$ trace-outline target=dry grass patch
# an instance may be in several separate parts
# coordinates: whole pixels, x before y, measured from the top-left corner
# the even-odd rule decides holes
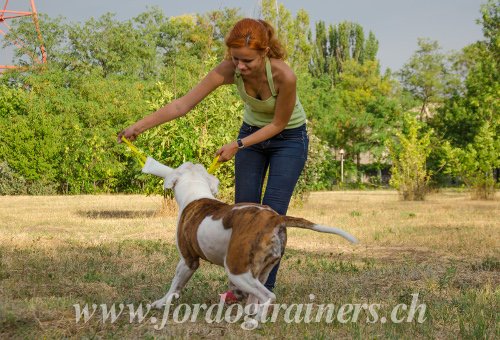
[[[498,315],[500,296],[500,246],[500,201],[469,201],[467,194],[448,192],[432,195],[425,202],[401,202],[393,191],[370,192],[321,192],[311,194],[307,202],[292,208],[289,214],[347,230],[360,239],[360,244],[354,247],[339,237],[290,228],[287,252],[281,266],[276,292],[279,303],[328,304],[380,303],[384,312],[400,303],[411,303],[412,294],[418,293],[420,301],[427,304],[426,321],[422,323],[367,323],[364,313],[357,322],[286,323],[283,318],[256,331],[244,331],[239,324],[207,324],[202,317],[191,323],[176,324],[171,322],[160,332],[150,322],[130,323],[125,317],[112,324],[93,319],[87,323],[75,323],[74,304],[146,304],[158,298],[168,289],[178,257],[175,247],[175,216],[172,207],[162,207],[162,197],[120,196],[0,197],[0,337],[80,337],[133,338],[137,337],[252,338],[353,338],[451,338],[493,338],[498,336]],[[186,288],[177,304],[218,303],[218,293],[226,289],[226,276],[221,268],[203,264]],[[161,312],[152,312],[153,317],[161,318]]]

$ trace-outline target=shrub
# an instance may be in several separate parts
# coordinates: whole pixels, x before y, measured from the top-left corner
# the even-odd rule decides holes
[[[26,180],[12,169],[6,161],[2,161],[0,164],[0,195],[15,195],[26,194],[27,192],[26,184]]]
[[[57,193],[57,185],[44,179],[34,180],[27,180],[13,169],[9,165],[6,161],[0,162],[0,195],[52,195]]]
[[[444,144],[447,152],[447,163],[446,172],[460,177],[469,188],[472,189],[472,197],[478,199],[493,199],[495,192],[495,187],[494,170],[500,167],[500,139],[494,135],[493,130],[488,122],[483,124],[475,138],[473,143],[469,144],[464,148],[452,148],[449,143]]]
[[[327,144],[315,135],[309,127],[308,129],[309,143],[308,158],[304,169],[299,179],[294,192],[294,196],[301,198],[309,191],[331,189],[334,180],[337,176],[338,168]]]
[[[206,168],[211,164],[218,149],[225,144],[236,139],[241,121],[242,104],[240,99],[235,95],[231,87],[225,86],[218,89],[201,102],[185,116],[153,129],[147,131],[139,137],[136,145],[152,157],[159,161],[172,167],[177,167],[187,161],[203,164]],[[220,192],[223,197],[232,197],[234,182],[234,161],[225,163],[214,173],[220,180]],[[174,95],[170,88],[163,83],[158,83],[158,92],[150,103],[150,110],[155,110],[174,99]],[[138,177],[145,180],[145,190],[150,193],[162,191],[162,186],[158,184],[162,180],[139,174]]]
[[[404,200],[412,201],[417,200],[424,200],[427,191],[430,178],[430,174],[426,168],[426,160],[430,153],[430,138],[431,132],[427,132],[423,136],[419,136],[419,131],[421,127],[415,117],[406,114],[404,118],[404,132],[395,132],[395,140],[389,140],[386,144],[389,150],[389,155],[392,162],[390,185],[398,190]]]

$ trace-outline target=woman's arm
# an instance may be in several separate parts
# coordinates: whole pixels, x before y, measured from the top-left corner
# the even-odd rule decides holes
[[[139,134],[151,128],[175,119],[184,115],[192,109],[209,94],[221,85],[234,83],[234,63],[225,60],[212,70],[191,90],[185,95],[180,98],[176,99],[154,112],[138,121],[118,134],[118,142],[121,142],[122,135],[133,142]]]
[[[294,109],[296,101],[296,77],[292,70],[287,65],[287,68],[280,77],[279,86],[279,92],[277,97],[274,117],[271,122],[252,134],[242,139],[242,143],[246,147],[253,145],[273,137],[285,129],[290,119]],[[219,161],[223,162],[231,159],[235,155],[238,150],[238,146],[236,141],[224,145],[216,154],[220,155]]]

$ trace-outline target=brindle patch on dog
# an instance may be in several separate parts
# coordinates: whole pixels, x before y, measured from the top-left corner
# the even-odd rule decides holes
[[[214,199],[204,198],[192,202],[186,206],[180,217],[178,232],[178,243],[180,251],[188,266],[192,269],[198,268],[200,258],[208,261],[200,247],[197,238],[198,227],[206,217],[210,217],[214,220],[221,220],[224,229],[232,229],[232,234],[229,242],[226,260],[226,264],[231,273],[236,275],[245,273],[251,270],[254,277],[259,277],[264,272],[274,266],[283,254],[286,244],[286,227],[292,225],[309,229],[313,224],[309,221],[299,218],[281,216],[268,206],[250,203],[239,203],[232,206]]]
[[[263,264],[273,259],[259,257],[270,255],[268,249],[274,246],[278,236],[283,249],[286,237],[285,230],[279,234],[285,234],[277,236],[271,229],[280,224],[282,218],[269,207],[250,203],[244,203],[229,205],[214,199],[205,198],[194,201],[187,205],[180,217],[178,232],[178,243],[180,251],[188,266],[192,269],[198,268],[200,258],[207,260],[200,247],[197,238],[197,231],[200,224],[206,217],[210,217],[214,220],[221,220],[224,229],[233,229],[226,260],[227,268],[234,274],[240,274],[252,269],[253,274],[257,276],[260,272]],[[252,263],[254,268],[249,268]]]
[[[214,219],[221,219],[223,215],[230,210],[230,206],[224,203],[214,199],[200,199],[192,202],[186,206],[181,215],[178,223],[177,236],[178,247],[188,267],[195,270],[199,264],[199,258],[209,261],[207,260],[200,247],[197,238],[197,231],[200,224],[206,217],[210,216]]]

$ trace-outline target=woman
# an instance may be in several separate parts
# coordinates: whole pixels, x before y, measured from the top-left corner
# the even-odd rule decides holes
[[[118,140],[123,136],[134,141],[139,134],[148,129],[182,116],[187,113],[209,94],[221,85],[235,84],[245,104],[243,123],[237,139],[221,147],[217,152],[220,162],[225,162],[235,157],[235,203],[246,202],[261,203],[269,206],[280,214],[286,214],[293,191],[307,158],[308,140],[305,123],[307,118],[296,93],[296,77],[293,71],[284,61],[285,53],[271,25],[264,21],[247,18],[237,22],[228,35],[225,41],[227,48],[226,59],[217,66],[189,92],[182,97],[173,101],[119,133]],[[273,291],[279,264],[272,270],[265,285],[269,290]],[[262,199],[262,190],[267,170],[269,172],[265,193]],[[229,291],[225,301],[236,298]]]

